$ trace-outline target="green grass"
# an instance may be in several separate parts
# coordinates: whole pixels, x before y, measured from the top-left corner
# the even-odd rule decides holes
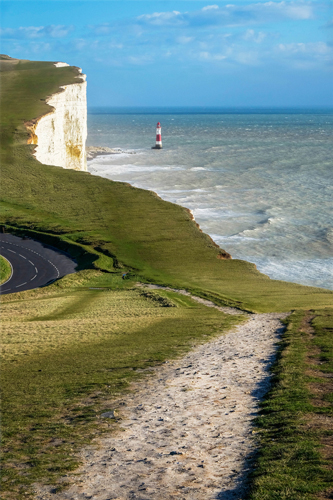
[[[2,152],[2,199],[0,221],[10,231],[18,230],[33,231],[41,239],[52,240],[53,244],[80,255],[82,268],[90,265],[111,271],[120,267],[133,270],[142,281],[148,281],[190,289],[199,295],[211,297],[217,302],[255,311],[287,311],[291,309],[329,306],[333,306],[333,295],[331,291],[273,280],[258,272],[253,264],[238,260],[219,260],[220,250],[209,237],[200,231],[185,208],[161,200],[153,193],[82,172],[77,172],[40,164],[30,155],[34,147],[25,145],[28,135],[22,123],[39,115],[47,109],[43,99],[54,91],[58,85],[75,81],[75,68],[56,68],[50,63],[19,62],[8,71],[2,71],[2,127],[3,131]]]
[[[100,433],[114,429],[119,423],[108,423],[98,417],[102,412],[113,408],[112,399],[128,390],[129,383],[144,375],[138,370],[161,363],[168,359],[180,356],[198,342],[204,342],[224,332],[243,318],[225,315],[214,309],[205,307],[189,299],[171,292],[152,292],[133,287],[133,281],[122,282],[120,275],[109,282],[109,289],[91,290],[89,285],[101,281],[105,284],[105,276],[95,271],[84,271],[75,276],[44,289],[5,296],[2,303],[3,355],[1,378],[3,441],[2,448],[4,489],[7,493],[4,498],[19,498],[29,492],[33,481],[56,483],[57,478],[78,466],[76,453],[80,447]]]
[[[76,466],[76,450],[95,436],[116,426],[98,418],[102,411],[110,408],[114,397],[127,391],[131,381],[143,375],[138,370],[182,354],[193,345],[225,332],[239,318],[229,317],[171,292],[147,292],[134,286],[137,281],[158,283],[191,290],[194,294],[243,309],[265,312],[307,308],[316,309],[317,332],[316,341],[320,343],[325,368],[330,347],[327,337],[328,311],[332,311],[333,295],[331,291],[272,280],[258,272],[253,264],[238,260],[220,260],[220,250],[208,236],[201,232],[186,209],[161,200],[153,193],[88,174],[39,164],[32,156],[33,146],[27,145],[28,134],[23,123],[50,111],[44,100],[62,85],[73,83],[78,74],[74,67],[55,68],[51,62],[1,61],[1,174],[2,190],[0,224],[8,232],[29,235],[67,251],[77,259],[81,271],[43,289],[3,296],[2,317],[3,322],[1,382],[3,393],[3,423],[4,498],[23,498],[33,482],[55,482],[60,475]],[[291,348],[293,369],[279,388],[279,400],[264,409],[263,421],[263,458],[268,449],[270,432],[282,439],[282,445],[276,450],[287,464],[282,474],[278,473],[279,455],[267,457],[275,467],[266,468],[261,460],[256,481],[264,480],[265,486],[279,474],[279,494],[296,483],[309,495],[324,485],[326,478],[318,451],[318,436],[307,436],[298,453],[293,443],[294,435],[299,436],[299,417],[306,411],[313,412],[313,405],[309,400],[309,391],[302,378],[304,348],[301,342]],[[306,456],[315,457],[305,470],[317,478],[309,491],[303,471],[295,479],[291,472],[294,462],[304,462]],[[129,270],[129,279],[121,280],[121,272]],[[307,497],[270,496],[266,498],[311,498]],[[290,326],[292,333],[298,329]]]
[[[312,500],[318,498],[332,498],[320,496],[327,491],[333,491],[333,478],[332,474],[333,456],[328,457],[324,452],[324,444],[333,444],[332,420],[333,416],[332,401],[333,348],[332,328],[333,320],[332,310],[324,309],[310,312],[294,312],[287,320],[287,329],[280,344],[280,354],[273,370],[274,375],[273,386],[262,406],[261,414],[257,421],[259,433],[259,452],[255,470],[252,474],[250,500]],[[314,331],[309,333],[309,323],[314,327]],[[321,389],[318,396],[318,384]]]
[[[9,263],[5,258],[0,255],[0,284],[1,284],[7,281],[11,275],[11,267]]]
[[[313,340],[314,344],[320,349],[320,370],[321,372],[330,374],[333,373],[333,310],[323,310],[321,311],[316,311],[316,315],[312,322],[312,324],[315,330],[315,336]]]

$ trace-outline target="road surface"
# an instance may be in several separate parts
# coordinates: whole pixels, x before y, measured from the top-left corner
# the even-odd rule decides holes
[[[40,242],[30,239],[25,239],[9,234],[0,234],[0,254],[10,262],[12,269],[12,273],[9,279],[0,286],[0,294],[6,294],[18,292],[36,288],[43,286],[70,273],[74,273],[77,264],[65,254]]]

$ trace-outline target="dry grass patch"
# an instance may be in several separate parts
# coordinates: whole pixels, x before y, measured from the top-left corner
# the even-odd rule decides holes
[[[143,293],[142,289],[136,289],[133,281],[123,282],[119,276],[109,275],[109,288],[105,288],[108,276],[91,270],[90,275],[93,287],[65,286],[63,280],[47,288],[21,293],[19,302],[14,296],[4,296],[3,301],[3,356],[1,378],[3,409],[3,499],[26,498],[33,482],[56,482],[56,478],[77,467],[76,449],[102,432],[111,431],[118,423],[99,418],[101,413],[111,408],[113,399],[128,390],[130,382],[143,376],[142,370],[184,353],[197,343],[207,341],[213,336],[221,334],[243,318],[227,316],[174,293]],[[66,282],[75,284],[75,275]],[[85,286],[90,273],[85,271]],[[104,287],[97,287],[99,278]],[[82,279],[79,273],[76,277],[79,283]]]

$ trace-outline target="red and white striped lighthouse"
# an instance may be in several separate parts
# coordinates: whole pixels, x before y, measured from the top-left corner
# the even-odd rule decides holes
[[[151,149],[162,149],[161,129],[161,125],[160,122],[158,122],[156,128],[156,143],[154,147]]]

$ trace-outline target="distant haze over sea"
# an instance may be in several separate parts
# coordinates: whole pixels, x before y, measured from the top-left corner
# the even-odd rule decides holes
[[[91,108],[88,117],[88,145],[119,148],[123,153],[98,157],[88,163],[91,173],[156,191],[162,198],[190,208],[202,229],[235,258],[247,260],[256,264],[259,270],[273,278],[333,289],[333,212],[332,208],[333,188],[333,109],[201,108]],[[155,142],[155,127],[159,120],[162,126],[163,149],[159,151],[151,149]]]

